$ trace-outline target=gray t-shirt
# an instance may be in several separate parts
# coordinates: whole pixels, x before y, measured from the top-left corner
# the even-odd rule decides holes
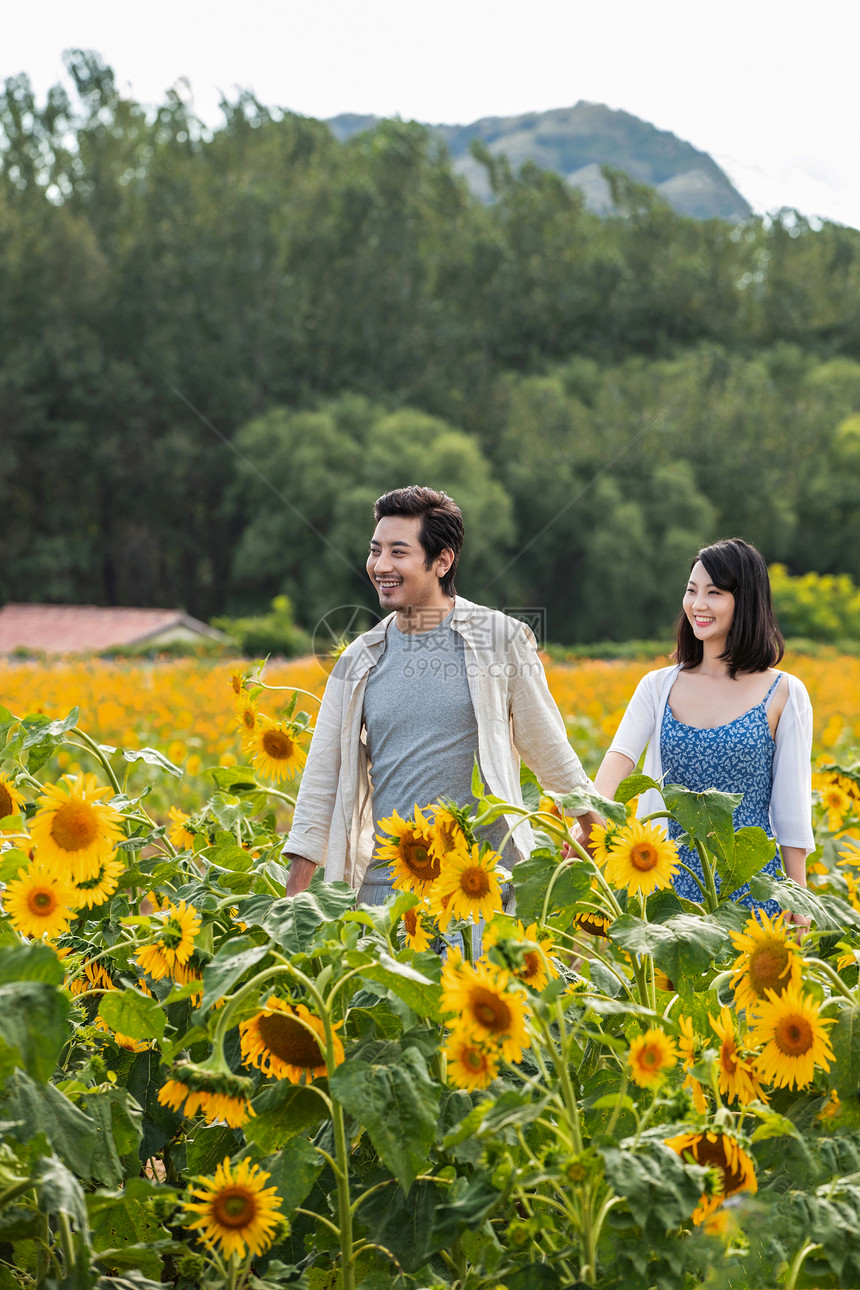
[[[465,645],[462,637],[451,628],[449,616],[429,633],[403,634],[393,620],[388,627],[384,652],[368,677],[364,698],[364,719],[373,795],[374,830],[396,810],[402,818],[410,818],[416,805],[421,809],[445,796],[464,806],[473,803],[471,784],[475,756],[478,750],[478,732],[466,668]],[[497,849],[509,825],[501,819],[483,832],[485,840]],[[379,877],[389,874],[386,862]]]

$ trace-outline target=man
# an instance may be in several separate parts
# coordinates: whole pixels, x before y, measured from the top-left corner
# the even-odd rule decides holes
[[[406,820],[415,810],[446,796],[463,805],[472,800],[471,783],[475,754],[488,792],[506,801],[521,805],[519,760],[525,760],[545,788],[558,792],[594,788],[567,740],[563,720],[550,694],[532,633],[519,621],[456,596],[454,580],[464,534],[461,511],[449,496],[425,487],[411,486],[387,493],[376,501],[367,571],[388,617],[358,638],[342,653],[330,675],[316,725],[285,850],[291,861],[286,892],[289,897],[307,888],[317,867],[324,866],[326,879],[350,882],[364,903],[381,904],[391,891],[387,865],[370,864],[376,830],[395,809]],[[534,841],[528,824],[514,814],[487,830],[487,840],[497,847],[511,827],[515,830],[504,858],[510,863],[529,854]],[[578,820],[586,835],[601,816],[587,811]]]

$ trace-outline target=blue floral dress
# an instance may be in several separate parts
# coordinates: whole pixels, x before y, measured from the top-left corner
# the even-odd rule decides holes
[[[680,784],[695,792],[716,789],[723,792],[743,793],[743,799],[734,812],[734,829],[756,825],[771,835],[770,810],[775,746],[767,718],[767,707],[783,674],[780,674],[760,703],[729,723],[715,728],[701,729],[687,725],[676,720],[667,701],[662,722],[660,751],[666,784]],[[731,894],[732,899],[752,910],[763,909],[771,918],[780,912],[780,904],[773,899],[763,903],[751,898],[748,882]],[[701,892],[690,874],[681,869],[674,879],[675,892],[683,898],[701,901]],[[681,861],[702,878],[701,862],[695,850],[681,846],[679,853]],[[779,879],[782,875],[781,857],[775,848],[775,854],[760,872]],[[684,831],[676,821],[668,821],[669,836],[676,840]],[[716,875],[716,887],[719,892],[720,880]]]

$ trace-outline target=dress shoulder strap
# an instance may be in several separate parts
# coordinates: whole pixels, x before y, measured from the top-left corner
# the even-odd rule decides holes
[[[781,672],[779,672],[775,680],[769,689],[762,702],[766,712],[774,695],[777,687],[783,678],[785,674]]]

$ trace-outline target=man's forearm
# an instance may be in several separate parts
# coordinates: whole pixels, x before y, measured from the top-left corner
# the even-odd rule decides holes
[[[294,896],[306,890],[309,886],[318,866],[300,855],[288,853],[287,857],[290,861],[285,895],[289,897]]]

